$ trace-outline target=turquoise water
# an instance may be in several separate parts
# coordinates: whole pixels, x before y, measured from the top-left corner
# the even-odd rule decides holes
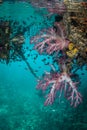
[[[79,74],[81,83],[80,82],[79,91],[82,93],[83,97],[83,103],[76,108],[71,107],[64,97],[61,97],[61,100],[56,100],[54,104],[51,106],[44,106],[44,101],[45,99],[42,92],[37,90],[36,91],[37,80],[35,76],[31,72],[28,68],[24,59],[20,60],[22,61],[13,61],[8,64],[4,63],[0,63],[0,130],[62,130],[71,130],[69,129],[76,130],[87,130],[87,80],[87,73],[84,66],[83,70],[78,70],[77,73]],[[42,14],[47,13],[44,9],[43,13],[41,13],[38,9],[34,9],[29,3],[25,2],[12,2],[4,1],[0,6],[0,18],[6,21],[6,20],[14,22],[15,21],[19,23],[17,28],[16,29],[20,26],[22,27],[22,32],[25,40],[24,47],[24,48],[28,47],[28,49],[25,49],[25,54],[23,55],[27,56],[27,60],[31,67],[33,71],[38,77],[42,75],[45,71],[50,71],[50,67],[46,64],[47,62],[52,63],[52,57],[47,55],[43,55],[41,56],[37,54],[39,53],[31,48],[33,48],[33,47],[30,43],[30,37],[34,35],[40,30],[47,27],[52,26],[54,20],[54,16],[49,19],[45,19]],[[35,55],[38,55],[37,59],[35,61],[34,59]],[[46,59],[46,63],[45,63],[41,60]],[[26,55],[30,54],[30,56]],[[84,73],[84,75],[81,74]]]

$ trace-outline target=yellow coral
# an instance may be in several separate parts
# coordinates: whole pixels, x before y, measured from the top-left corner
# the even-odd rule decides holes
[[[68,57],[72,58],[78,53],[78,49],[76,48],[74,48],[74,49],[66,52],[67,56],[70,56]]]
[[[72,50],[74,48],[74,44],[73,43],[69,43],[69,47],[68,45],[69,50]]]
[[[66,52],[67,56],[70,56],[68,57],[72,58],[78,53],[78,49],[75,47],[74,43],[69,43],[68,47],[68,51]]]

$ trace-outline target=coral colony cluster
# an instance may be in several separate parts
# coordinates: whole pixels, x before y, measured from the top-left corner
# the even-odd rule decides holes
[[[78,92],[77,87],[77,83],[73,82],[68,71],[67,67],[68,66],[64,63],[61,64],[62,71],[60,72],[52,71],[54,72],[46,72],[42,78],[42,79],[38,81],[37,89],[40,89],[44,91],[48,89],[50,89],[50,91],[45,102],[45,105],[48,105],[53,103],[58,91],[60,92],[59,97],[61,96],[63,90],[65,95],[65,96],[69,101],[70,99],[71,105],[74,105],[75,107],[82,102],[82,97],[80,93]],[[62,56],[66,54],[65,53],[66,48],[68,48],[70,41],[67,37],[66,32],[65,34],[65,29],[63,23],[61,22],[63,21],[54,23],[55,28],[48,28],[41,31],[40,34],[35,36],[31,38],[31,44],[35,43],[34,49],[35,49],[41,54],[45,53],[50,55],[56,53],[60,53],[61,50]],[[52,14],[59,14],[63,15],[64,12],[65,14],[66,8],[64,2],[59,2],[59,0],[45,1],[45,0],[40,2],[38,1],[32,1],[32,4],[40,8],[47,8],[48,11]],[[63,58],[62,59],[63,61]]]
[[[68,37],[72,35],[73,38],[73,34],[69,33],[71,31],[67,29],[69,29],[72,25],[75,28],[74,24],[78,18],[76,15],[74,14],[78,11],[73,10],[73,6],[76,5],[76,9],[78,9],[79,11],[80,4],[82,8],[83,7],[83,3],[86,5],[87,5],[87,3],[84,2],[73,2],[69,0],[64,1],[54,0],[32,0],[31,4],[35,7],[42,8],[46,8],[48,12],[52,15],[53,14],[58,15],[63,17],[63,20],[54,22],[54,23],[53,27],[45,29],[44,29],[37,35],[32,37],[31,40],[31,44],[34,44],[34,49],[36,49],[39,53],[40,54],[45,54],[52,55],[52,57],[55,53],[57,55],[56,59],[58,66],[59,68],[60,66],[60,70],[59,73],[53,65],[51,65],[51,66],[53,70],[50,72],[46,72],[38,81],[37,89],[41,89],[42,91],[46,91],[50,90],[49,94],[46,97],[45,105],[48,105],[53,103],[56,97],[58,97],[57,95],[61,96],[62,92],[63,92],[67,100],[69,100],[71,105],[75,107],[82,102],[82,97],[80,93],[78,91],[77,82],[75,82],[75,78],[73,81],[72,77],[72,73],[73,65],[70,65],[74,62],[73,61],[81,60],[79,57],[79,53],[80,49],[78,43],[74,43],[75,40],[70,39],[70,38]],[[82,26],[83,26],[84,22],[84,20],[82,23],[78,25],[78,30],[80,30],[79,25]],[[67,21],[67,28],[66,25],[66,20],[69,21],[68,23]],[[80,65],[81,61],[76,64]],[[69,11],[69,3],[71,8]],[[70,22],[73,22],[72,23],[70,27]],[[77,17],[76,19],[73,19],[73,18]],[[57,56],[61,54],[61,56]],[[81,29],[80,33],[82,31]],[[83,48],[82,48],[83,50],[85,49]]]

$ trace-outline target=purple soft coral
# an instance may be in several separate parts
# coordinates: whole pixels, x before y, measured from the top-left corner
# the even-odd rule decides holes
[[[59,32],[57,32],[52,28],[46,29],[41,31],[40,34],[31,38],[31,44],[34,43],[35,44],[34,49],[38,50],[38,51],[40,54],[44,52],[44,53],[51,54],[54,52],[59,52],[57,51],[62,50],[68,46],[69,42],[65,37],[65,33],[60,24],[56,23],[57,29],[58,30],[59,28]]]
[[[44,92],[47,88],[51,88],[50,92],[47,96],[47,98],[45,102],[45,105],[48,105],[53,103],[56,96],[56,92],[59,91],[60,91],[60,96],[61,96],[63,89],[66,96],[67,95],[68,95],[67,98],[69,101],[70,99],[71,105],[75,105],[73,106],[75,107],[82,102],[82,98],[81,94],[77,91],[76,83],[73,82],[70,77],[66,72],[64,72],[60,74],[56,72],[54,73],[48,73],[44,76],[42,80],[40,80],[37,86],[37,89],[42,89]]]

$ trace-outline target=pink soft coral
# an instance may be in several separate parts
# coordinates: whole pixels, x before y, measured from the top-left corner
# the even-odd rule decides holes
[[[42,80],[40,80],[37,86],[37,89],[42,89],[44,92],[47,88],[51,89],[49,95],[48,93],[47,98],[45,102],[45,105],[48,105],[53,103],[56,96],[56,92],[59,91],[60,91],[60,94],[61,96],[63,89],[66,96],[67,94],[67,99],[70,100],[72,106],[73,104],[74,106],[75,107],[82,102],[82,98],[81,94],[77,91],[76,83],[73,82],[70,77],[66,72],[64,72],[60,74],[56,72],[54,73],[46,73]]]
[[[63,2],[58,0],[50,0],[52,1],[44,0],[32,0],[31,3],[33,6],[40,8],[46,8],[50,14],[50,15],[55,14],[63,14],[66,10],[66,8]]]
[[[34,49],[38,50],[38,51],[40,54],[44,52],[44,53],[51,54],[54,52],[59,52],[57,51],[62,50],[68,46],[69,41],[66,39],[64,30],[62,26],[58,23],[55,23],[56,27],[57,25],[57,30],[58,30],[56,33],[55,29],[51,28],[42,30],[39,35],[35,36],[31,38],[31,43],[34,43],[35,44]]]

